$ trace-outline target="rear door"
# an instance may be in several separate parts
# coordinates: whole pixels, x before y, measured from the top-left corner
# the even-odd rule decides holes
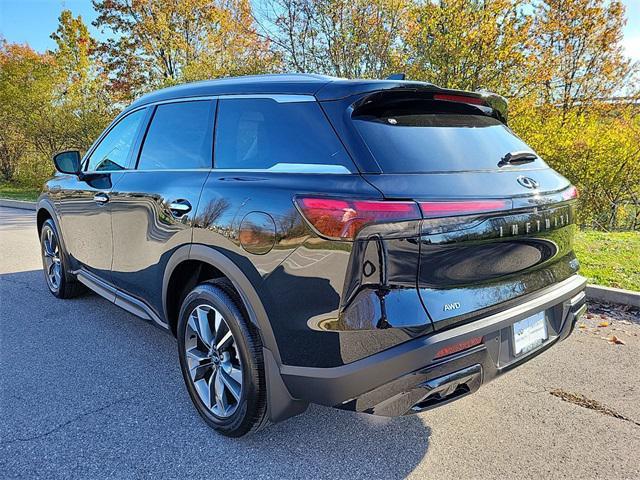
[[[419,203],[423,217],[417,239],[420,257],[417,286],[424,306],[437,329],[468,320],[526,294],[567,278],[577,270],[578,265],[572,250],[574,222],[573,190],[568,181],[551,169],[507,127],[493,116],[491,108],[477,104],[478,100],[448,95],[446,100],[439,100],[433,94],[417,95],[403,93],[374,96],[354,109],[351,119],[355,131],[378,166],[381,173],[365,173],[364,177],[388,199],[413,199]]]
[[[166,103],[155,106],[137,158],[137,168],[125,173],[114,187],[111,197],[113,232],[113,257],[112,276],[116,287],[139,300],[146,301],[160,317],[162,310],[162,280],[167,261],[173,251],[185,244],[190,244],[192,236],[192,224],[203,186],[212,166],[212,150],[213,126],[216,104],[214,100],[200,100]]]

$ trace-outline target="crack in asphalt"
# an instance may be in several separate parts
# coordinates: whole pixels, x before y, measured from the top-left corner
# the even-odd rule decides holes
[[[566,402],[574,404],[584,408],[596,411],[602,414],[606,415],[625,421],[629,422],[637,426],[640,426],[640,422],[634,420],[621,414],[613,409],[604,405],[581,394],[566,392],[560,389],[555,389],[548,392],[551,393],[550,394]]]
[[[89,415],[98,413],[108,409],[118,404],[119,404],[133,399],[141,395],[138,394],[127,397],[121,398],[102,406],[80,414],[42,433],[23,438],[14,438],[8,441],[0,442],[0,446],[9,445],[18,442],[25,442],[38,440],[56,432],[75,422],[80,419]]]

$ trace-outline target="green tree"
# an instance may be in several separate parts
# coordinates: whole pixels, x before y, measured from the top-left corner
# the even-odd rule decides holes
[[[113,107],[113,100],[109,94],[107,76],[98,60],[96,49],[97,43],[90,35],[87,27],[80,16],[74,17],[69,10],[64,10],[59,17],[59,27],[50,37],[56,41],[57,48],[53,53],[58,71],[61,77],[56,89],[57,99],[56,105],[59,116],[65,119],[67,145],[87,149],[104,128],[109,120],[115,113]]]
[[[54,87],[58,77],[53,54],[39,54],[26,45],[12,44],[2,40],[0,44],[0,122],[3,126],[0,130],[0,151],[3,177],[7,180],[21,179],[34,183],[50,169],[35,160],[35,155],[44,152],[50,153],[63,144],[64,125],[55,114],[55,102]]]
[[[147,0],[94,0],[94,5],[99,15],[95,22],[96,27],[110,30],[114,35],[100,46],[110,69],[113,86],[129,98],[154,87],[173,84],[186,80],[258,72],[272,69],[275,61],[268,44],[255,33],[250,0]]]
[[[414,3],[404,38],[407,54],[408,72],[410,77],[427,81],[443,87],[472,90],[484,88],[496,91],[504,95],[517,95],[521,89],[529,66],[529,55],[531,19],[525,13],[525,0],[438,0]]]
[[[560,106],[564,119],[572,109],[586,110],[595,102],[626,92],[638,69],[624,54],[622,43],[623,31],[626,21],[624,4],[618,0],[542,0],[536,3],[532,34],[533,42],[532,50],[535,58],[530,73],[532,91],[539,102]]]

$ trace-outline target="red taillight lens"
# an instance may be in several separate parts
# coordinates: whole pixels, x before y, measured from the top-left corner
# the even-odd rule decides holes
[[[568,188],[562,192],[562,198],[565,200],[569,200],[576,199],[580,196],[576,187],[572,185]]]
[[[415,202],[409,201],[384,201],[350,200],[316,197],[296,197],[295,201],[301,212],[310,224],[322,235],[334,239],[353,240],[358,232],[368,224],[380,222],[390,222],[417,219],[421,218],[420,210]]]
[[[456,102],[463,103],[478,105],[486,105],[486,103],[483,99],[461,95],[447,94],[434,94],[433,96],[434,100],[439,100]]]
[[[474,338],[451,345],[443,348],[438,351],[434,357],[434,359],[437,359],[463,351],[478,345],[482,342],[482,337],[474,337]]]
[[[468,215],[476,213],[481,213],[511,209],[511,204],[509,200],[480,200],[458,201],[435,201],[419,202],[424,218]]]

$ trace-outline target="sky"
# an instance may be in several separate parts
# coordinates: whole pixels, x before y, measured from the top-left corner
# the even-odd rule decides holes
[[[39,51],[51,49],[55,46],[54,41],[50,39],[50,35],[57,27],[57,19],[61,11],[65,8],[69,9],[76,15],[80,14],[88,25],[96,16],[91,0],[0,0],[0,34],[10,42],[27,43],[33,48]],[[623,0],[627,8],[627,24],[625,28],[623,44],[627,55],[635,60],[640,60],[640,0]],[[97,38],[104,38],[103,34],[94,27],[90,26],[91,33]]]

